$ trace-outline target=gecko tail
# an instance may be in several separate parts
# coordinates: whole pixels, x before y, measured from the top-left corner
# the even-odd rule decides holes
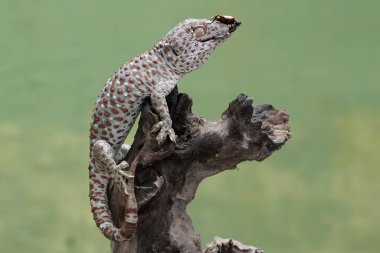
[[[127,196],[127,208],[123,224],[121,228],[117,228],[114,224],[112,220],[110,210],[108,204],[108,199],[106,191],[107,191],[108,179],[107,175],[102,171],[97,170],[94,164],[91,161],[89,166],[90,180],[90,192],[89,196],[90,198],[91,210],[93,214],[93,217],[97,226],[104,235],[107,238],[114,241],[123,241],[130,240],[133,236],[135,232],[138,218],[137,213],[137,207],[134,195]]]

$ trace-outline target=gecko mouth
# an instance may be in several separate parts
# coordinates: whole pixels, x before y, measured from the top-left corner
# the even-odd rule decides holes
[[[207,42],[213,40],[220,39],[226,35],[220,36],[214,35],[210,35],[212,36],[209,36],[205,38],[200,39],[199,41],[202,42]]]
[[[241,22],[233,17],[231,16],[227,16],[217,15],[211,18],[212,23],[213,22],[217,22],[225,25],[228,27],[228,31],[223,34],[216,34],[210,35],[201,39],[200,41],[202,42],[206,42],[212,40],[224,39],[237,29],[241,24]]]
[[[231,16],[227,16],[217,15],[213,17],[212,16],[211,21],[215,21],[219,22],[228,26],[229,32],[230,33],[234,32],[241,24],[241,21],[238,20]]]

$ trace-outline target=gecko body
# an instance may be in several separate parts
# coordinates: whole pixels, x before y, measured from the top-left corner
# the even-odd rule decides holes
[[[176,139],[165,98],[172,90],[183,75],[196,69],[204,63],[217,46],[230,37],[232,32],[241,24],[234,17],[217,15],[211,19],[186,19],[175,27],[150,50],[141,55],[136,57],[120,67],[107,81],[99,96],[94,108],[90,130],[90,155],[89,170],[90,192],[89,196],[93,216],[97,226],[108,239],[118,241],[128,240],[133,236],[137,222],[137,207],[135,197],[130,195],[127,199],[127,206],[124,224],[118,229],[112,221],[108,205],[107,188],[109,182],[112,178],[126,195],[130,194],[126,191],[128,180],[133,180],[133,176],[126,171],[128,164],[120,161],[126,156],[129,146],[124,142],[140,111],[144,100],[149,97],[155,110],[159,114],[160,120],[153,128],[152,132],[158,132],[157,139],[159,144],[163,143],[168,136],[172,142]]]

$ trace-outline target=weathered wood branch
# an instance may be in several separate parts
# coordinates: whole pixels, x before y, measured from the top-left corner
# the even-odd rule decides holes
[[[206,246],[206,248],[205,253],[262,253],[264,252],[260,249],[252,246],[247,246],[237,241],[230,239],[223,239],[219,237],[215,237],[213,241]]]
[[[291,137],[288,125],[288,114],[284,111],[276,109],[269,105],[252,106],[252,99],[242,94],[229,104],[221,119],[216,121],[208,121],[192,113],[192,101],[187,94],[178,94],[176,88],[167,98],[168,104],[173,122],[173,127],[178,137],[177,143],[172,143],[168,140],[163,146],[157,146],[156,135],[151,133],[151,128],[159,119],[148,100],[144,105],[133,145],[126,158],[132,169],[136,169],[135,186],[134,188],[139,209],[139,219],[135,236],[128,242],[111,242],[112,253],[180,252],[197,253],[202,252],[199,235],[195,232],[190,218],[186,212],[186,207],[194,197],[199,184],[204,178],[214,175],[225,170],[234,169],[239,162],[250,160],[262,161],[283,145]],[[260,252],[257,248],[245,246],[233,240],[217,238],[206,249],[205,253],[218,252]],[[109,188],[109,198],[112,215],[116,224],[120,226],[124,217],[125,203],[126,196],[111,184]]]

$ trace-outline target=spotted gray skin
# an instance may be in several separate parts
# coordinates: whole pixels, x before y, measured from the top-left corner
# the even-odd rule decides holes
[[[160,117],[160,121],[152,127],[152,132],[157,132],[157,140],[160,145],[168,138],[175,143],[176,138],[165,98],[177,84],[178,80],[185,74],[197,69],[205,62],[216,47],[229,38],[240,24],[234,17],[217,15],[211,19],[187,19],[181,22],[174,28],[150,50],[141,55],[136,57],[120,67],[107,81],[96,102],[93,113],[90,131],[90,159],[89,166],[90,200],[93,216],[97,226],[105,236],[111,240],[121,241],[128,240],[133,236],[136,227],[138,211],[135,196],[126,192],[128,180],[133,180],[133,175],[124,170],[129,166],[126,162],[119,163],[128,152],[129,145],[123,144],[141,109],[142,103],[146,98],[150,97],[153,107]],[[106,191],[110,179],[114,180],[122,191],[127,195],[127,207],[125,221],[121,228],[117,228],[112,221]]]

